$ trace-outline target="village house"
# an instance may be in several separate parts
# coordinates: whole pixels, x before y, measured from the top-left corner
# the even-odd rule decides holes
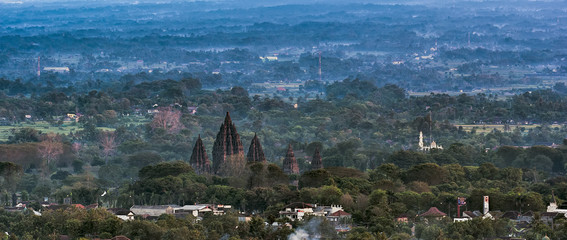
[[[185,205],[181,207],[174,208],[174,212],[176,215],[189,214],[195,217],[201,217],[205,214],[208,213],[212,213],[215,215],[221,215],[225,213],[223,211],[222,214],[218,213],[218,210],[216,214],[215,213],[214,209],[213,211],[213,206],[209,204],[199,204],[197,205]]]
[[[351,218],[351,214],[348,213],[343,210],[342,206],[338,205],[324,206],[318,206],[315,204],[310,204],[297,202],[286,206],[284,210],[279,212],[280,217],[286,217],[294,221],[300,221],[304,219],[308,215],[314,216],[325,217],[331,222],[342,223]]]
[[[214,215],[223,215],[232,209],[232,205],[212,204],[199,204],[195,205],[186,205],[182,206],[174,205],[157,205],[153,206],[139,205],[135,205],[131,207],[129,211],[136,215],[148,217],[157,217],[163,214],[181,215],[185,215],[189,214],[195,217],[201,217],[207,213],[211,213]],[[124,213],[127,215],[129,213]]]
[[[395,218],[395,221],[398,223],[409,223],[409,215],[407,214],[403,214],[399,215],[399,216]]]
[[[198,107],[194,106],[191,106],[187,107],[188,110],[191,115],[195,115],[197,111]]]
[[[176,205],[157,205],[153,206],[141,205],[135,205],[130,208],[130,209],[135,215],[146,216],[157,217],[163,214],[174,214],[174,209],[180,207]]]
[[[119,208],[110,208],[105,210],[109,211],[108,212],[112,213],[118,218],[124,221],[129,221],[134,219],[135,214],[131,211],[129,209]]]
[[[429,220],[440,220],[447,216],[447,214],[442,212],[437,208],[435,207],[431,207],[429,210],[419,215],[419,217]]]
[[[330,214],[329,214],[326,216],[329,221],[332,222],[344,222],[349,220],[350,218],[351,220],[351,214],[346,212],[342,210],[340,210]]]
[[[280,217],[284,217],[288,218],[293,221],[301,221],[307,215],[313,215],[313,206],[310,204],[296,202],[288,205],[285,208],[285,210],[279,212]]]

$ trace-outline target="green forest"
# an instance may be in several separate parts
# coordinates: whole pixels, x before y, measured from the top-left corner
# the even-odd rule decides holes
[[[380,240],[509,239],[567,239],[567,46],[565,0],[513,1],[390,1],[341,0],[199,1],[0,1],[0,239],[205,239],[209,240],[262,239],[312,240],[317,239]]]
[[[504,100],[490,95],[456,95],[432,94],[420,97],[409,97],[405,90],[393,85],[377,87],[370,82],[348,79],[325,86],[325,98],[282,98],[255,95],[251,97],[244,88],[210,91],[201,89],[200,78],[187,78],[179,81],[163,80],[142,83],[112,91],[93,91],[69,95],[59,90],[37,92],[27,98],[25,90],[13,95],[3,94],[1,100],[5,126],[11,129],[5,142],[1,144],[3,205],[12,206],[14,196],[27,203],[28,210],[18,214],[2,211],[2,228],[14,238],[29,239],[48,239],[61,235],[90,238],[123,235],[133,239],[214,239],[227,235],[234,239],[285,239],[294,230],[270,227],[272,223],[291,223],[296,229],[312,221],[292,221],[279,215],[286,205],[297,202],[339,205],[352,216],[349,223],[353,228],[347,233],[337,233],[327,221],[320,221],[318,226],[326,238],[367,239],[410,239],[412,235],[422,239],[475,239],[515,234],[531,239],[546,236],[564,238],[567,224],[562,218],[550,226],[538,218],[550,202],[567,200],[565,127],[553,120],[564,118],[565,94],[552,90],[527,92]],[[197,135],[201,138],[207,153],[211,156],[215,138],[226,112],[230,113],[246,150],[255,133],[261,141],[267,162],[248,163],[238,171],[220,175],[197,174],[189,162]],[[94,203],[107,208],[129,208],[133,205],[216,203],[232,205],[237,211],[220,216],[210,215],[197,222],[191,218],[176,219],[165,215],[154,221],[140,219],[123,222],[101,208],[88,210],[73,208],[53,210],[40,206],[44,198],[61,205],[65,198],[72,198],[72,203],[86,206]],[[490,210],[532,212],[537,214],[527,231],[516,233],[514,224],[507,220],[475,219],[471,221],[453,223],[448,219],[424,223],[419,216],[433,206],[452,217],[456,217],[456,197],[465,197],[469,200],[462,210],[482,210],[482,196],[490,196]],[[289,175],[281,169],[288,144],[292,145],[300,172]],[[504,129],[481,133],[482,125],[465,132],[457,123],[502,122]],[[418,150],[418,136],[422,131],[427,142],[432,138],[445,149]],[[316,150],[320,150],[324,168],[311,171],[309,165]],[[243,213],[253,217],[250,222],[239,222],[237,217]],[[398,223],[395,218],[408,215],[411,223]],[[48,122],[48,128],[33,128],[34,122]],[[70,132],[56,133],[52,130],[74,126]],[[35,216],[30,209],[42,210],[42,216]],[[23,226],[31,223],[41,227],[30,229]],[[17,82],[6,80],[9,84],[3,86],[19,86]]]

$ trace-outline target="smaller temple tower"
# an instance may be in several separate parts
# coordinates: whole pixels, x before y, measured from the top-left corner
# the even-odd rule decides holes
[[[299,174],[299,167],[292,148],[291,143],[290,145],[289,143],[287,152],[283,162],[283,171],[287,174]]]
[[[322,159],[319,148],[316,148],[311,163],[311,170],[313,170],[322,169],[323,167]]]
[[[247,162],[250,163],[257,162],[266,163],[267,161],[264,154],[262,147],[258,138],[256,134],[255,134],[250,144],[249,150],[247,156]]]
[[[194,169],[196,173],[201,174],[209,174],[211,173],[211,169],[210,162],[208,157],[203,143],[199,135],[194,147],[193,150],[192,154],[190,158],[190,164]]]

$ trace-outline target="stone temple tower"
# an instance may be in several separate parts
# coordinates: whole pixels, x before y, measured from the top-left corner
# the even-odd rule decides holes
[[[323,168],[322,158],[320,153],[319,148],[316,148],[315,152],[312,159],[311,166],[311,170],[323,169],[321,168]]]
[[[283,162],[283,171],[287,174],[299,174],[299,167],[292,148],[291,143],[290,145],[289,143],[287,152]]]
[[[256,134],[255,134],[250,144],[249,150],[247,156],[247,162],[250,163],[258,162],[265,163],[267,162],[261,145],[259,140]]]
[[[209,159],[202,141],[199,134],[199,136],[195,144],[190,160],[190,164],[194,169],[196,173],[201,174],[210,174],[211,172],[211,168]]]
[[[222,167],[226,167],[223,165],[230,164],[241,165],[241,163],[227,162],[227,158],[230,161],[240,161],[240,159],[244,160],[244,155],[243,146],[235,126],[231,120],[229,112],[227,112],[224,122],[221,126],[214,143],[213,150],[213,169],[214,173],[218,174],[223,175],[220,171]]]

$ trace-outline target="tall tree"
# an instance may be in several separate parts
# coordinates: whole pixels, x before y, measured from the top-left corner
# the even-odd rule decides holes
[[[116,136],[114,132],[108,131],[102,131],[100,135],[100,142],[105,161],[105,163],[108,163],[108,157],[114,154],[117,145],[116,140]]]
[[[185,127],[184,126],[181,121],[181,113],[179,110],[173,109],[170,107],[162,107],[157,109],[159,112],[155,114],[153,119],[151,123],[151,127],[155,129],[157,128],[164,129],[168,134],[177,133]]]
[[[49,174],[49,166],[52,162],[56,161],[63,152],[63,144],[59,135],[49,134],[44,136],[42,141],[38,145],[38,152],[43,161],[42,162],[43,175]]]

